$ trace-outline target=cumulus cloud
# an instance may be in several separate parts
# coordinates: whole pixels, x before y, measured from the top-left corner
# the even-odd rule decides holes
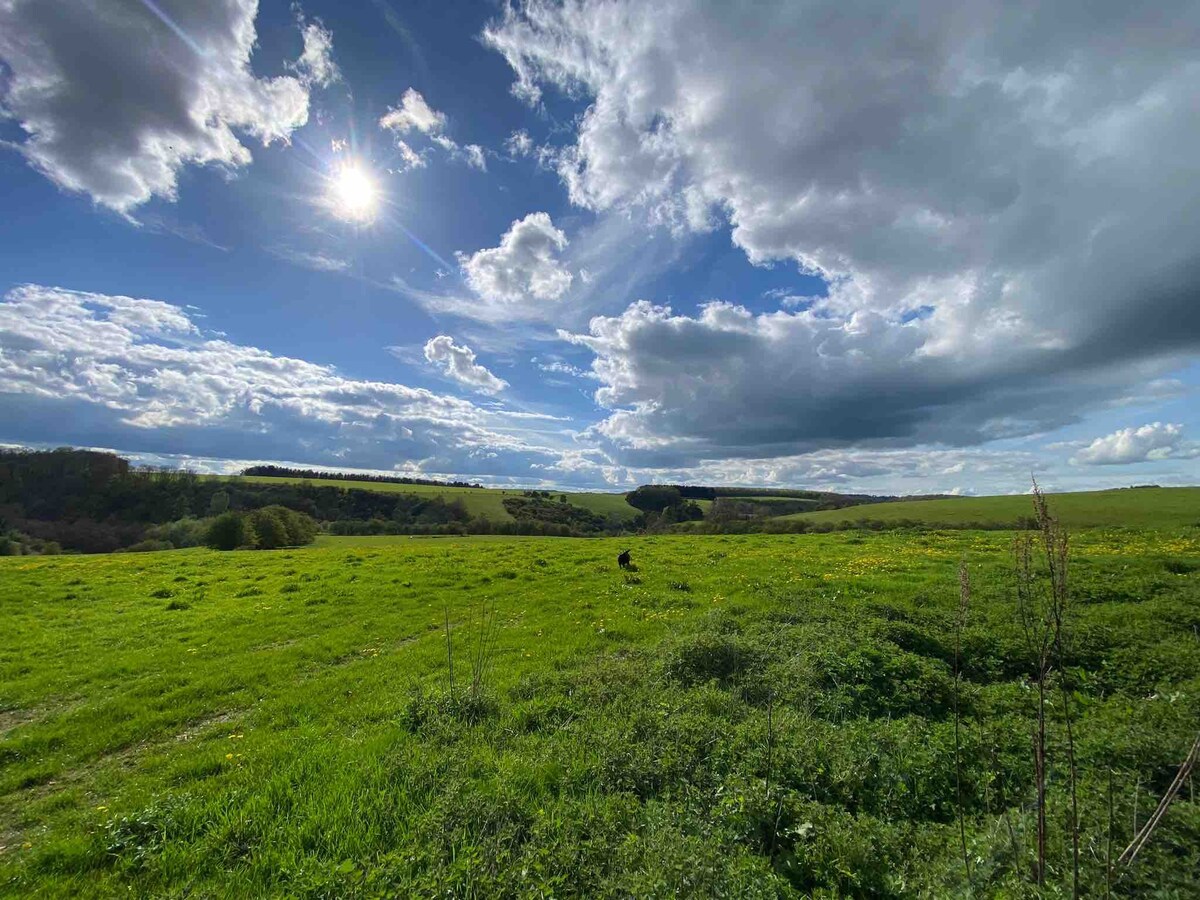
[[[828,296],[788,300],[810,316],[754,318],[717,306],[692,320],[635,307],[622,317],[604,319],[588,340],[612,389],[600,394],[607,403],[624,404],[602,427],[625,442],[667,446],[678,427],[684,443],[745,454],[828,441],[892,440],[968,442],[1038,431],[1074,419],[1081,406],[1126,395],[1128,385],[1162,377],[1200,348],[1200,320],[1193,308],[1200,281],[1200,184],[1194,176],[1193,148],[1200,145],[1200,68],[1195,53],[1200,7],[1183,0],[1158,5],[1150,18],[1129,6],[1088,7],[982,0],[863,11],[832,0],[731,5],[695,0],[664,0],[650,17],[634,0],[585,0],[564,4],[531,1],[512,5],[484,31],[484,40],[510,62],[517,95],[535,104],[548,89],[585,101],[572,139],[552,160],[575,205],[661,221],[685,233],[728,224],[734,243],[757,265],[786,259],[829,283]],[[721,364],[704,359],[709,344],[724,356]]]
[[[492,394],[498,393],[507,387],[508,383],[495,375],[484,366],[476,362],[476,354],[468,346],[455,344],[449,335],[438,335],[427,342],[424,347],[424,355],[427,361],[439,367],[448,377],[472,389],[483,393]]]
[[[569,245],[565,234],[555,226],[547,212],[535,212],[513,222],[502,238],[498,247],[483,249],[471,254],[457,254],[467,283],[484,301],[516,308],[534,301],[543,303],[559,300],[571,286],[573,276],[558,259],[558,254]]]
[[[428,135],[442,134],[447,122],[446,116],[430,107],[421,93],[410,87],[405,91],[398,106],[389,108],[387,112],[379,121],[380,127],[398,134],[404,134],[414,131]]]
[[[8,435],[26,440],[101,444],[141,450],[225,458],[298,459],[316,463],[386,469],[408,460],[432,471],[510,474],[527,470],[530,460],[551,460],[557,454],[534,441],[524,414],[480,407],[468,401],[401,384],[351,379],[329,366],[283,356],[202,333],[188,310],[160,301],[26,285],[11,290],[0,304],[0,418]]]
[[[1071,463],[1075,465],[1117,465],[1175,458],[1194,458],[1200,454],[1200,447],[1183,440],[1183,430],[1181,425],[1169,423],[1154,422],[1137,428],[1129,427],[1095,439],[1072,458]]]
[[[251,153],[238,136],[243,133],[266,144],[285,140],[308,120],[309,86],[331,76],[327,32],[315,23],[305,28],[305,54],[295,66],[299,76],[256,77],[249,64],[256,40],[256,0],[201,4],[177,0],[148,3],[50,3],[4,0],[0,4],[0,56],[8,75],[0,81],[0,107],[27,135],[16,147],[31,164],[63,189],[87,194],[95,201],[125,214],[155,196],[171,200],[176,196],[178,172],[185,166],[211,164],[235,168],[251,163]]]
[[[483,148],[476,144],[461,145],[446,134],[448,120],[445,114],[431,108],[423,96],[412,87],[405,91],[399,105],[390,109],[379,121],[380,127],[392,133],[403,160],[404,168],[419,168],[425,165],[424,157],[415,151],[401,136],[414,132],[425,135],[430,141],[443,149],[451,159],[462,162],[481,171],[486,171],[486,154]]]
[[[670,308],[641,301],[616,316],[593,317],[588,333],[561,333],[562,338],[590,349],[595,355],[591,371],[604,386],[595,393],[597,402],[612,412],[593,429],[626,465],[687,466],[704,459],[763,458],[855,445],[966,445],[1046,431],[1073,421],[1100,397],[1141,378],[1136,369],[1109,369],[1053,379],[1038,378],[1049,351],[1033,348],[1000,362],[993,356],[974,359],[927,353],[932,323],[928,320],[905,321],[868,310],[841,316],[813,310],[757,313],[728,302],[709,302],[695,316],[677,315]]]

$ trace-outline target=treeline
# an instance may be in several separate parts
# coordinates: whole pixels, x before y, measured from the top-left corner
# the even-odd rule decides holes
[[[733,508],[727,505],[733,502],[756,505],[742,507],[742,513],[752,513],[751,517],[758,516],[787,515],[794,512],[839,509],[854,506],[895,501],[900,498],[885,495],[851,494],[788,488],[751,488],[686,485],[653,484],[641,486],[626,496],[647,497],[669,495],[678,497],[680,501],[699,501],[726,502],[726,509]],[[637,502],[629,501],[637,507]]]
[[[372,474],[344,473],[285,467],[267,464],[248,467],[240,472],[244,476],[291,478],[314,480],[361,481],[363,482],[407,484],[446,487],[464,487],[483,488],[481,484],[462,481],[446,481],[408,477]]]
[[[279,545],[278,528],[255,512],[271,508],[286,532],[290,518],[277,510],[288,510],[335,534],[420,534],[499,533],[561,535],[589,535],[620,531],[624,526],[618,517],[606,518],[543,492],[528,492],[507,507],[515,522],[495,522],[472,514],[462,499],[438,495],[375,491],[300,481],[261,482],[201,477],[187,472],[135,469],[116,455],[64,448],[50,451],[0,451],[0,552],[12,554],[52,553],[63,549],[88,553],[176,548],[204,544],[270,548]],[[219,519],[234,538],[210,539],[210,531]]]
[[[563,525],[576,532],[591,533],[603,531],[611,524],[603,516],[581,507],[570,504],[562,494],[557,500],[551,498],[548,492],[539,492],[527,491],[522,497],[507,497],[502,501],[505,509],[517,522],[538,522],[550,525]]]

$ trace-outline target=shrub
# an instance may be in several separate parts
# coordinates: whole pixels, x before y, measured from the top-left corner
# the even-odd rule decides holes
[[[253,548],[257,546],[257,535],[253,525],[245,514],[228,512],[215,519],[209,527],[204,540],[205,545],[213,549],[222,550],[232,550],[242,548]]]
[[[272,507],[255,510],[248,515],[258,539],[257,548],[267,550],[276,549],[289,545],[289,536],[285,517],[280,511],[282,507]]]
[[[206,545],[215,549],[228,550],[241,548],[256,549],[274,549],[311,543],[317,533],[317,524],[311,517],[280,506],[267,506],[247,513],[237,512],[228,512],[216,518],[208,528],[204,541]]]
[[[153,526],[146,531],[146,539],[141,543],[160,542],[167,542],[171,546],[161,549],[180,548],[198,546],[204,543],[206,533],[210,525],[210,521],[190,517],[186,517],[167,523]],[[152,549],[140,547],[138,549]]]

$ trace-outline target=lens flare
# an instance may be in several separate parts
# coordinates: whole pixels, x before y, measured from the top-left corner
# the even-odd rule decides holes
[[[373,220],[378,210],[380,197],[379,190],[371,173],[358,163],[347,162],[338,166],[330,179],[327,200],[330,208],[335,215],[347,221],[359,223],[367,223]]]

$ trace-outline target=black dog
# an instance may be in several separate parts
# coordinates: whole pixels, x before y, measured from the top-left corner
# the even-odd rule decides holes
[[[623,569],[628,569],[631,565],[631,558],[629,550],[626,550],[619,554],[617,559],[619,567]]]

